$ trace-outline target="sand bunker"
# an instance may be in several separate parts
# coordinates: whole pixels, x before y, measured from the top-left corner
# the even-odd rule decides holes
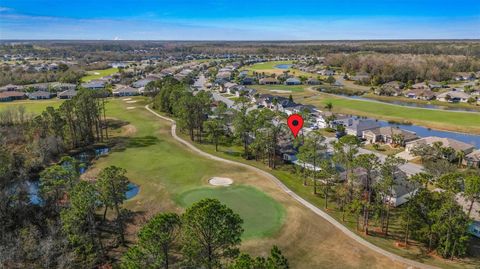
[[[280,93],[290,93],[293,91],[287,90],[270,90],[271,92]]]
[[[135,101],[128,101],[125,103],[136,103],[138,101],[133,100]]]
[[[127,107],[127,110],[130,110],[136,108],[134,107]]]
[[[229,178],[219,177],[214,177],[209,180],[209,182],[210,184],[216,186],[228,186],[232,184],[233,182],[233,180]]]

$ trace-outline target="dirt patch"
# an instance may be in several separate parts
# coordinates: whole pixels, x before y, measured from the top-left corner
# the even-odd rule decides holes
[[[131,100],[133,101],[128,101],[125,103],[136,103],[138,101],[135,100]]]
[[[134,135],[137,131],[137,129],[134,125],[130,124],[123,126],[122,127],[122,134],[126,136],[130,136]]]
[[[136,108],[134,107],[127,107],[127,110],[130,110]]]
[[[130,98],[126,98],[122,99],[124,101],[128,101],[132,99]]]
[[[209,182],[210,184],[216,186],[228,186],[232,184],[233,182],[233,180],[229,178],[221,177],[214,177],[209,180]]]

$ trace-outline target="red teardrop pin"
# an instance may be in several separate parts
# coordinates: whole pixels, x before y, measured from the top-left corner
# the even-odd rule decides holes
[[[303,126],[303,117],[298,114],[293,114],[289,116],[287,120],[287,123],[295,138],[296,138],[299,132]]]

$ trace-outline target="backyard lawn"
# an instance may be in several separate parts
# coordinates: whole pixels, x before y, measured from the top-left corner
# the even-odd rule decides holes
[[[81,79],[82,82],[88,82],[92,80],[98,79],[103,77],[111,75],[118,72],[118,68],[110,68],[108,69],[87,71],[87,75],[82,78]]]

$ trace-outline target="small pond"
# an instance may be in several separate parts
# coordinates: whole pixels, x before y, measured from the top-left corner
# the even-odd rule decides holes
[[[291,65],[293,64],[279,64],[273,67],[276,67],[274,68],[281,69],[288,69],[293,66]]]
[[[101,156],[107,155],[111,149],[107,147],[97,147],[97,148],[85,150],[85,151],[72,155],[80,164],[79,167],[79,173],[81,174],[85,173],[93,160]],[[40,205],[42,204],[42,200],[40,196],[40,192],[39,179],[33,179],[25,182],[25,187],[31,204]],[[130,182],[128,185],[128,189],[125,194],[126,195],[126,199],[130,199],[136,196],[139,192],[139,186],[135,184]],[[19,186],[12,187],[12,194],[16,193]],[[71,165],[67,162],[63,162],[61,166],[66,166]]]

